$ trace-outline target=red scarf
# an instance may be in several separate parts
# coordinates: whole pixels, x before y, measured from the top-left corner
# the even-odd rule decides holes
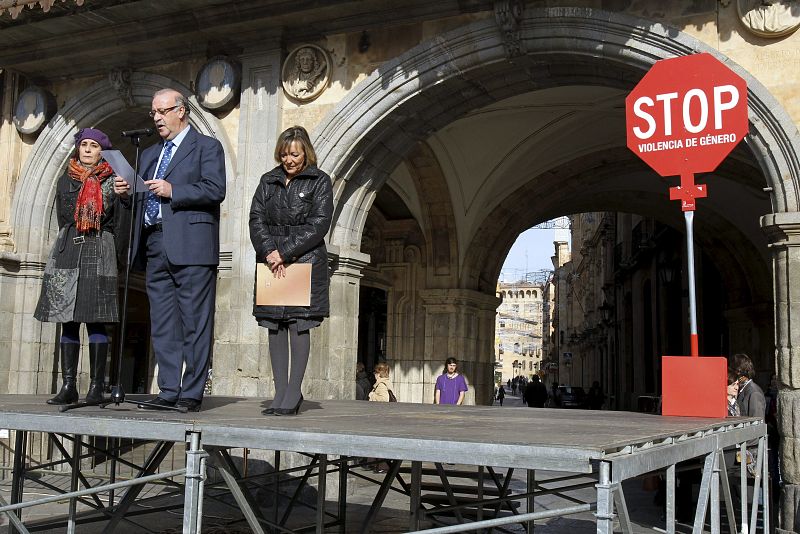
[[[101,182],[113,174],[113,170],[109,164],[104,161],[93,167],[84,167],[75,159],[70,159],[68,173],[71,178],[82,183],[81,189],[78,195],[74,217],[78,232],[87,232],[92,229],[100,231],[101,219],[104,212]]]

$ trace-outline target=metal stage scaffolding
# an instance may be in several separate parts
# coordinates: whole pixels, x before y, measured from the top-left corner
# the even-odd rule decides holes
[[[316,476],[317,492],[313,524],[292,529],[321,532],[338,525],[339,532],[345,532],[348,478],[365,476],[351,469],[352,458],[382,457],[388,465],[360,531],[368,532],[390,490],[409,496],[409,531],[419,531],[425,518],[441,526],[424,531],[430,533],[461,532],[525,523],[530,533],[536,520],[594,510],[598,533],[612,533],[615,517],[624,533],[632,530],[621,482],[649,473],[663,472],[666,482],[666,531],[675,532],[676,465],[694,461],[703,466],[693,532],[702,532],[708,515],[712,533],[721,532],[720,502],[724,504],[729,531],[754,533],[759,510],[762,530],[769,533],[769,505],[766,438],[766,424],[751,418],[710,419],[670,417],[624,412],[431,405],[353,401],[304,401],[299,417],[261,416],[262,399],[211,396],[204,399],[202,412],[186,414],[138,410],[130,404],[63,412],[45,404],[46,396],[0,395],[0,427],[15,430],[11,503],[0,502],[0,511],[9,517],[11,532],[30,532],[20,517],[23,508],[58,501],[67,503],[67,533],[75,532],[79,521],[106,521],[107,533],[133,517],[131,506],[146,484],[160,479],[183,497],[183,532],[193,534],[201,531],[204,496],[212,499],[215,488],[226,486],[253,532],[292,532],[286,523],[303,485]],[[71,471],[70,490],[44,499],[24,500],[28,470],[25,445],[30,433],[46,433]],[[265,474],[267,485],[275,486],[272,514],[264,514],[252,490],[254,477],[243,476],[228,451],[241,448],[276,451],[273,472]],[[81,459],[97,453],[136,470],[136,477],[116,482],[113,471],[108,480],[93,486],[81,468]],[[117,438],[155,441],[154,445],[139,466],[125,459]],[[185,467],[156,472],[175,443],[185,446]],[[277,507],[280,486],[289,474],[299,484],[281,516]],[[310,459],[307,465],[280,470],[281,451],[297,452]],[[527,490],[512,495],[508,487],[513,469],[527,472]],[[336,514],[325,511],[326,485],[331,476],[338,485]],[[564,498],[564,507],[536,510],[536,496],[557,495]],[[727,450],[744,454],[748,447],[756,452],[750,469],[743,463],[733,468]],[[571,490],[595,487],[596,500],[587,503],[570,495]],[[434,478],[442,496],[437,502],[425,496],[432,482],[423,483],[423,477]],[[101,450],[83,440],[87,436],[109,437],[109,446]],[[206,483],[207,463],[221,475],[221,484]],[[75,512],[78,501],[93,509],[89,518]],[[536,479],[542,471],[556,472],[559,476]],[[478,481],[473,485],[452,482],[457,479]],[[732,484],[744,498],[736,503]],[[451,514],[453,525],[441,520],[445,513]],[[519,501],[526,502],[525,513],[520,513]],[[492,466],[508,468],[505,476]],[[465,466],[480,466],[466,474]],[[730,480],[729,472],[736,472],[738,480]]]

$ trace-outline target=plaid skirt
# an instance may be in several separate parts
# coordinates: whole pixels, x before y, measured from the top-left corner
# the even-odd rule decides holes
[[[78,236],[74,225],[68,225],[61,229],[46,264],[40,296],[34,316],[38,320],[45,322],[56,322],[103,323],[118,322],[117,266],[114,234],[105,231],[95,232]]]

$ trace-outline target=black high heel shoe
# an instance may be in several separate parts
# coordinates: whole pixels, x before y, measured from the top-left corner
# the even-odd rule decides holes
[[[298,415],[300,407],[304,399],[302,395],[294,408],[275,408],[273,414],[276,416],[283,416]]]
[[[275,411],[275,408],[271,407],[270,407],[261,411],[261,414],[264,415],[273,415]]]

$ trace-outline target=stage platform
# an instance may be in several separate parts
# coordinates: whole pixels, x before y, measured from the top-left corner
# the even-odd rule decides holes
[[[667,469],[667,479],[674,496],[674,467],[678,463],[698,457],[705,465],[701,494],[704,521],[706,506],[710,505],[713,520],[716,493],[720,487],[721,450],[758,440],[759,475],[765,475],[766,427],[762,420],[747,418],[714,419],[667,417],[627,412],[461,406],[440,406],[404,403],[374,403],[359,401],[305,401],[297,417],[262,416],[259,412],[270,403],[262,399],[211,396],[204,399],[202,412],[184,414],[138,410],[134,404],[110,405],[105,408],[89,407],[63,413],[45,403],[46,396],[0,395],[0,427],[19,431],[88,436],[102,436],[187,443],[184,532],[198,532],[202,517],[202,488],[206,454],[217,455],[230,448],[244,448],[307,453],[323,459],[322,473],[328,471],[327,457],[357,457],[370,456],[412,462],[412,485],[422,462],[506,467],[528,470],[531,475],[538,470],[597,475],[597,502],[584,509],[597,509],[598,532],[611,532],[615,503],[618,514],[626,514],[620,482],[658,469]],[[243,510],[255,532],[264,531],[253,527],[266,522],[251,510]],[[393,462],[386,478],[390,484],[400,471],[401,462]],[[414,492],[419,489],[411,487],[411,531],[416,521]],[[247,495],[237,495],[237,501],[245,508],[252,507],[252,501]],[[227,471],[229,486],[236,486],[237,472]],[[543,518],[530,511],[515,520]],[[535,497],[536,481],[530,475],[531,487],[529,499]],[[346,472],[347,462],[332,463]],[[155,469],[149,469],[143,476],[152,475]],[[325,528],[318,522],[317,532]]]

